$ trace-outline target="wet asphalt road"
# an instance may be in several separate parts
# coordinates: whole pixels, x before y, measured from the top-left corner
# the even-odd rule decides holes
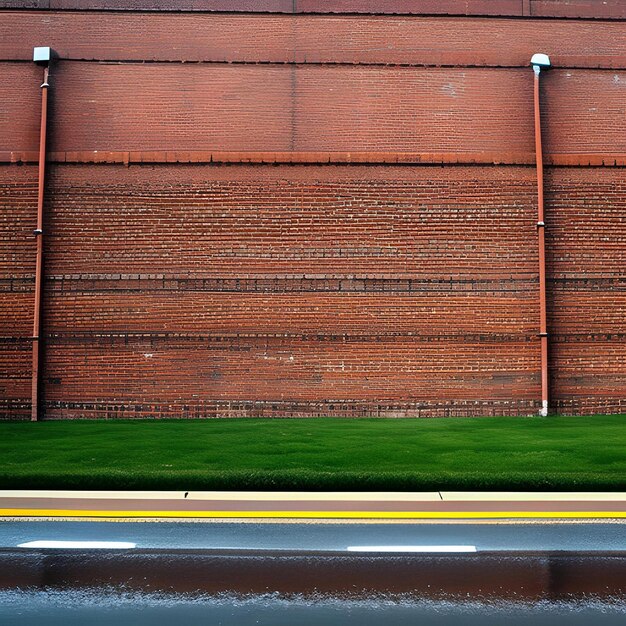
[[[237,550],[342,551],[350,546],[377,545],[470,545],[481,551],[626,551],[626,523],[413,523],[253,523],[135,522],[0,521],[0,548],[13,548],[22,543],[44,540],[103,541],[131,542],[141,549],[198,550],[233,549]]]
[[[32,550],[32,563],[50,562],[51,568],[34,587],[0,588],[0,623],[4,626],[44,625],[49,626],[71,626],[79,624],[129,626],[159,625],[264,626],[310,625],[335,626],[409,625],[518,626],[531,623],[538,626],[620,625],[626,623],[626,598],[578,594],[574,599],[541,598],[541,593],[503,594],[490,599],[473,593],[445,599],[412,593],[352,597],[324,593],[286,596],[262,585],[268,592],[238,593],[235,585],[222,587],[233,590],[216,593],[157,591],[158,587],[136,588],[124,584],[113,587],[102,584],[67,586],[58,572],[84,572],[84,560],[91,560],[96,574],[101,563],[94,554],[46,557]],[[31,540],[133,542],[140,551],[155,550],[154,556],[128,556],[146,563],[128,581],[159,563],[158,551],[235,551],[245,555],[247,551],[290,552],[343,552],[350,546],[377,545],[472,545],[479,552],[502,552],[505,561],[514,552],[609,552],[626,551],[626,523],[353,523],[111,522],[9,521],[0,521],[0,550],[9,551]],[[242,570],[234,567],[234,580],[254,566],[254,557],[243,557]],[[385,575],[384,563],[373,569],[386,580],[401,564],[397,559]],[[162,570],[164,577],[185,575],[174,562]],[[520,588],[521,592],[536,581],[531,571]],[[31,550],[22,550],[14,565],[18,567],[23,556],[27,563]],[[220,565],[209,560],[200,574]],[[496,575],[497,585],[506,580]],[[305,556],[301,566],[308,568]]]
[[[495,604],[467,601],[425,601],[408,598],[391,600],[382,598],[354,601],[337,598],[285,599],[268,596],[243,598],[225,597],[173,597],[169,596],[80,592],[0,592],[0,623],[4,626],[86,626],[188,626],[381,626],[529,626],[622,626],[626,621],[626,606],[622,603],[591,600],[583,602],[562,603],[546,602],[527,604],[499,602]]]

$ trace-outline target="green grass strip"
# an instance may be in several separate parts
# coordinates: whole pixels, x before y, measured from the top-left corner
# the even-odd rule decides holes
[[[626,490],[626,415],[584,417],[447,419],[279,419],[95,421],[0,422],[0,489],[269,490],[546,490]]]

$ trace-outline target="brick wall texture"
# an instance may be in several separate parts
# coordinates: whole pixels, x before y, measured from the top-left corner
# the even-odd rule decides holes
[[[30,418],[41,70],[30,62],[33,45],[52,45],[59,57],[51,69],[46,190],[41,393],[41,418],[382,416],[415,417],[537,414],[541,402],[536,170],[534,164],[533,74],[527,63],[534,52],[549,52],[555,67],[541,78],[545,173],[551,411],[565,414],[626,413],[626,40],[623,36],[624,2],[580,0],[368,1],[115,0],[108,3],[65,0],[0,1],[0,419]]]

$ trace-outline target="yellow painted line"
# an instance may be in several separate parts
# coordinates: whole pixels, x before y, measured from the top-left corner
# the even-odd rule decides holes
[[[439,511],[405,511],[401,512],[387,511],[297,511],[282,510],[278,511],[213,511],[209,510],[195,511],[164,511],[158,510],[150,511],[122,510],[116,511],[102,510],[36,509],[0,509],[0,517],[65,517],[152,518],[260,518],[325,519],[452,519],[537,518],[565,519],[596,518],[626,518],[626,511],[455,511],[451,512]]]
[[[300,524],[345,525],[378,525],[382,523],[390,525],[465,525],[469,523],[477,525],[524,525],[591,524],[624,524],[624,520],[616,517],[602,518],[544,518],[540,517],[530,518],[485,518],[465,519],[461,518],[453,519],[446,518],[436,519],[386,519],[382,520],[378,518],[345,519],[311,518],[306,519],[284,518],[221,518],[201,517],[191,518],[169,517],[163,518],[139,517],[133,518],[111,517],[30,517],[17,516],[13,517],[0,517],[0,522],[11,522],[16,523],[26,521],[34,523],[64,522],[83,523],[115,523],[119,524],[130,523],[180,523],[211,524],[223,522],[242,524],[296,525]]]

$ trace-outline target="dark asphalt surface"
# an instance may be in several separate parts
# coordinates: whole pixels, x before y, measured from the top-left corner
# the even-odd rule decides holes
[[[213,550],[218,549],[311,551],[342,551],[351,546],[376,545],[474,545],[478,551],[596,551],[609,551],[626,550],[626,523],[458,523],[454,524],[368,523],[258,523],[126,522],[0,521],[0,548],[13,548],[22,543],[41,540],[80,541],[110,541],[131,542],[141,549]]]
[[[121,588],[98,584],[64,588],[63,561],[57,556],[48,561],[52,578],[46,576],[34,586],[0,589],[0,624],[8,626],[43,624],[48,626],[107,625],[125,626],[162,625],[283,626],[292,625],[355,626],[427,624],[432,625],[494,626],[498,625],[579,626],[590,624],[609,626],[626,623],[626,603],[623,596],[613,597],[578,596],[570,600],[549,599],[531,600],[526,596],[486,599],[468,594],[450,599],[427,598],[415,593],[354,598],[320,593],[291,596],[280,595],[266,578],[260,578],[266,592],[240,595],[235,590],[216,594],[159,592],[151,585],[143,591],[132,588],[127,577]],[[403,523],[273,523],[0,521],[0,550],[10,550],[20,544],[40,540],[73,541],[118,541],[135,543],[139,550],[217,550],[313,552],[325,551],[340,552],[351,546],[376,545],[474,545],[479,552],[554,551],[626,551],[626,523],[447,523],[425,524]],[[84,556],[76,555],[78,569],[65,568],[66,578],[73,581],[77,572],[84,572]],[[182,570],[164,568],[170,576],[182,576]],[[33,549],[34,564],[41,563],[42,556]],[[389,580],[377,563],[375,574]],[[139,579],[150,570],[138,568]],[[428,583],[435,574],[428,568]],[[95,560],[96,573],[102,562]],[[497,575],[498,586],[505,581]],[[347,578],[351,589],[355,580]],[[236,570],[238,581],[243,570]],[[528,584],[535,583],[531,573]],[[253,564],[247,559],[246,570]]]
[[[259,596],[247,598],[205,597],[192,598],[151,595],[72,592],[0,592],[0,623],[4,626],[44,625],[49,626],[172,626],[296,626],[432,626],[590,626],[622,626],[626,621],[626,608],[622,603],[593,601],[565,603],[543,602],[530,604],[501,602],[490,604],[465,600],[460,602],[415,600],[410,598],[390,600],[381,598],[353,601],[339,598],[285,599],[269,596]]]

